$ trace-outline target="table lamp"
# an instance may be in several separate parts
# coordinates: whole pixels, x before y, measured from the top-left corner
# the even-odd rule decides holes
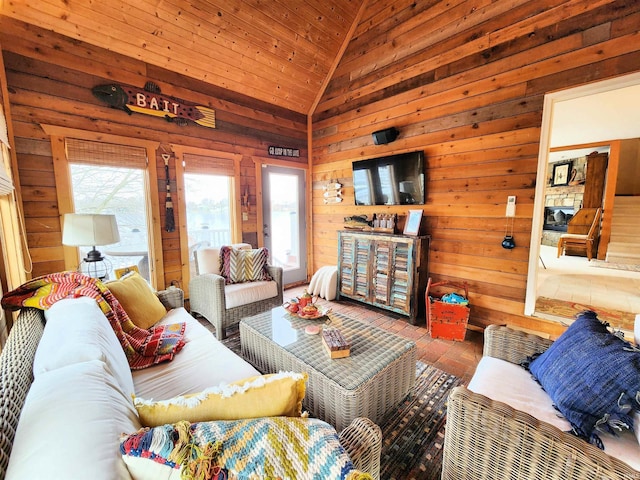
[[[81,247],[92,247],[80,265],[78,270],[95,278],[106,279],[111,266],[95,247],[119,242],[120,238],[115,215],[97,214],[64,214],[63,236],[62,241],[63,245]]]

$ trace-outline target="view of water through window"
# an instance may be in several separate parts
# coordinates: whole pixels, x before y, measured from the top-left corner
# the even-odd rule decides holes
[[[191,270],[191,275],[195,275],[195,266],[193,256],[193,251],[199,248],[210,246],[217,247],[232,244],[231,233],[231,210],[230,206],[231,190],[231,180],[228,176],[194,173],[184,173],[187,229],[188,235],[189,259]]]

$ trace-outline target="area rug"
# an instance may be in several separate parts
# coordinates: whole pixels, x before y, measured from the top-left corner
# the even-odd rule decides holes
[[[386,480],[439,480],[441,475],[445,420],[446,420],[446,401],[450,390],[461,383],[460,379],[422,362],[416,362],[416,382],[414,387],[404,400],[394,408],[390,409],[378,423],[382,430],[383,444],[381,456],[381,467],[380,478]],[[237,327],[226,330],[229,336],[222,342],[240,356],[240,339]]]
[[[609,262],[602,260],[593,259],[589,262],[589,266],[593,267],[602,268],[613,269],[627,271],[640,272],[640,265],[636,264],[615,263]]]
[[[382,430],[383,440],[380,478],[387,480],[438,480],[441,475],[444,432],[446,417],[446,402],[451,389],[461,384],[461,380],[432,366],[417,361],[416,370],[416,383],[413,389],[401,404],[387,412],[379,424]]]
[[[635,314],[630,312],[625,312],[612,309],[599,307],[573,302],[566,301],[544,297],[538,297],[536,301],[535,311],[569,319],[573,319],[579,313],[586,310],[591,310],[596,312],[600,320],[608,322],[612,327],[620,329],[632,331],[634,327],[635,318]]]

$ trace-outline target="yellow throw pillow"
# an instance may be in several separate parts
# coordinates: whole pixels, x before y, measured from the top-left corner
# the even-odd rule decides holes
[[[251,377],[228,384],[222,384],[199,393],[176,397],[172,399],[156,402],[133,396],[142,426],[153,427],[185,420],[191,423],[218,420],[234,420],[277,416],[300,417],[302,413],[302,402],[304,398],[308,376],[306,373],[281,372],[277,374],[271,374]]]
[[[108,282],[106,286],[116,298],[135,325],[144,329],[148,329],[165,316],[167,312],[165,308],[144,278],[134,271],[116,281]]]

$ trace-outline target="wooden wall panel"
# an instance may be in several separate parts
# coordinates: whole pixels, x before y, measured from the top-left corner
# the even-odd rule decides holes
[[[249,192],[249,220],[242,223],[243,238],[257,240],[255,167],[254,160],[268,161],[268,145],[279,145],[300,149],[300,158],[290,160],[294,165],[307,164],[307,125],[305,116],[277,106],[258,101],[132,59],[3,17],[3,31],[0,35],[8,81],[14,124],[28,245],[33,262],[33,276],[64,269],[64,260],[50,140],[39,125],[47,124],[159,142],[160,146],[156,159],[157,185],[162,228],[164,283],[183,282],[180,249],[186,247],[180,244],[178,209],[174,208],[177,231],[167,233],[164,228],[165,194],[165,172],[160,153],[171,150],[171,145],[180,145],[243,155],[241,170],[241,190]],[[149,79],[160,85],[164,94],[213,108],[216,112],[216,129],[192,125],[182,127],[155,117],[109,108],[92,96],[91,89],[95,85],[111,83],[126,84],[142,87]],[[174,202],[176,190],[175,166],[173,157],[170,161],[170,179]]]
[[[631,0],[518,0],[510,2],[458,1],[409,2],[404,0],[391,0],[371,2],[313,116],[313,212],[314,268],[337,262],[337,232],[347,215],[393,212],[403,217],[408,207],[392,206],[370,207],[354,206],[351,164],[354,160],[423,149],[426,157],[426,199],[423,222],[424,231],[432,236],[429,273],[436,280],[469,281],[473,324],[480,327],[493,323],[506,323],[555,335],[563,329],[552,322],[523,316],[544,93],[640,70],[640,4]],[[508,194],[517,196],[517,216],[513,224],[516,249],[506,250],[500,246],[508,225],[504,216]],[[344,184],[344,203],[329,208],[322,203],[322,186],[334,177]],[[393,126],[400,130],[399,139],[387,145],[373,145],[371,132]]]

